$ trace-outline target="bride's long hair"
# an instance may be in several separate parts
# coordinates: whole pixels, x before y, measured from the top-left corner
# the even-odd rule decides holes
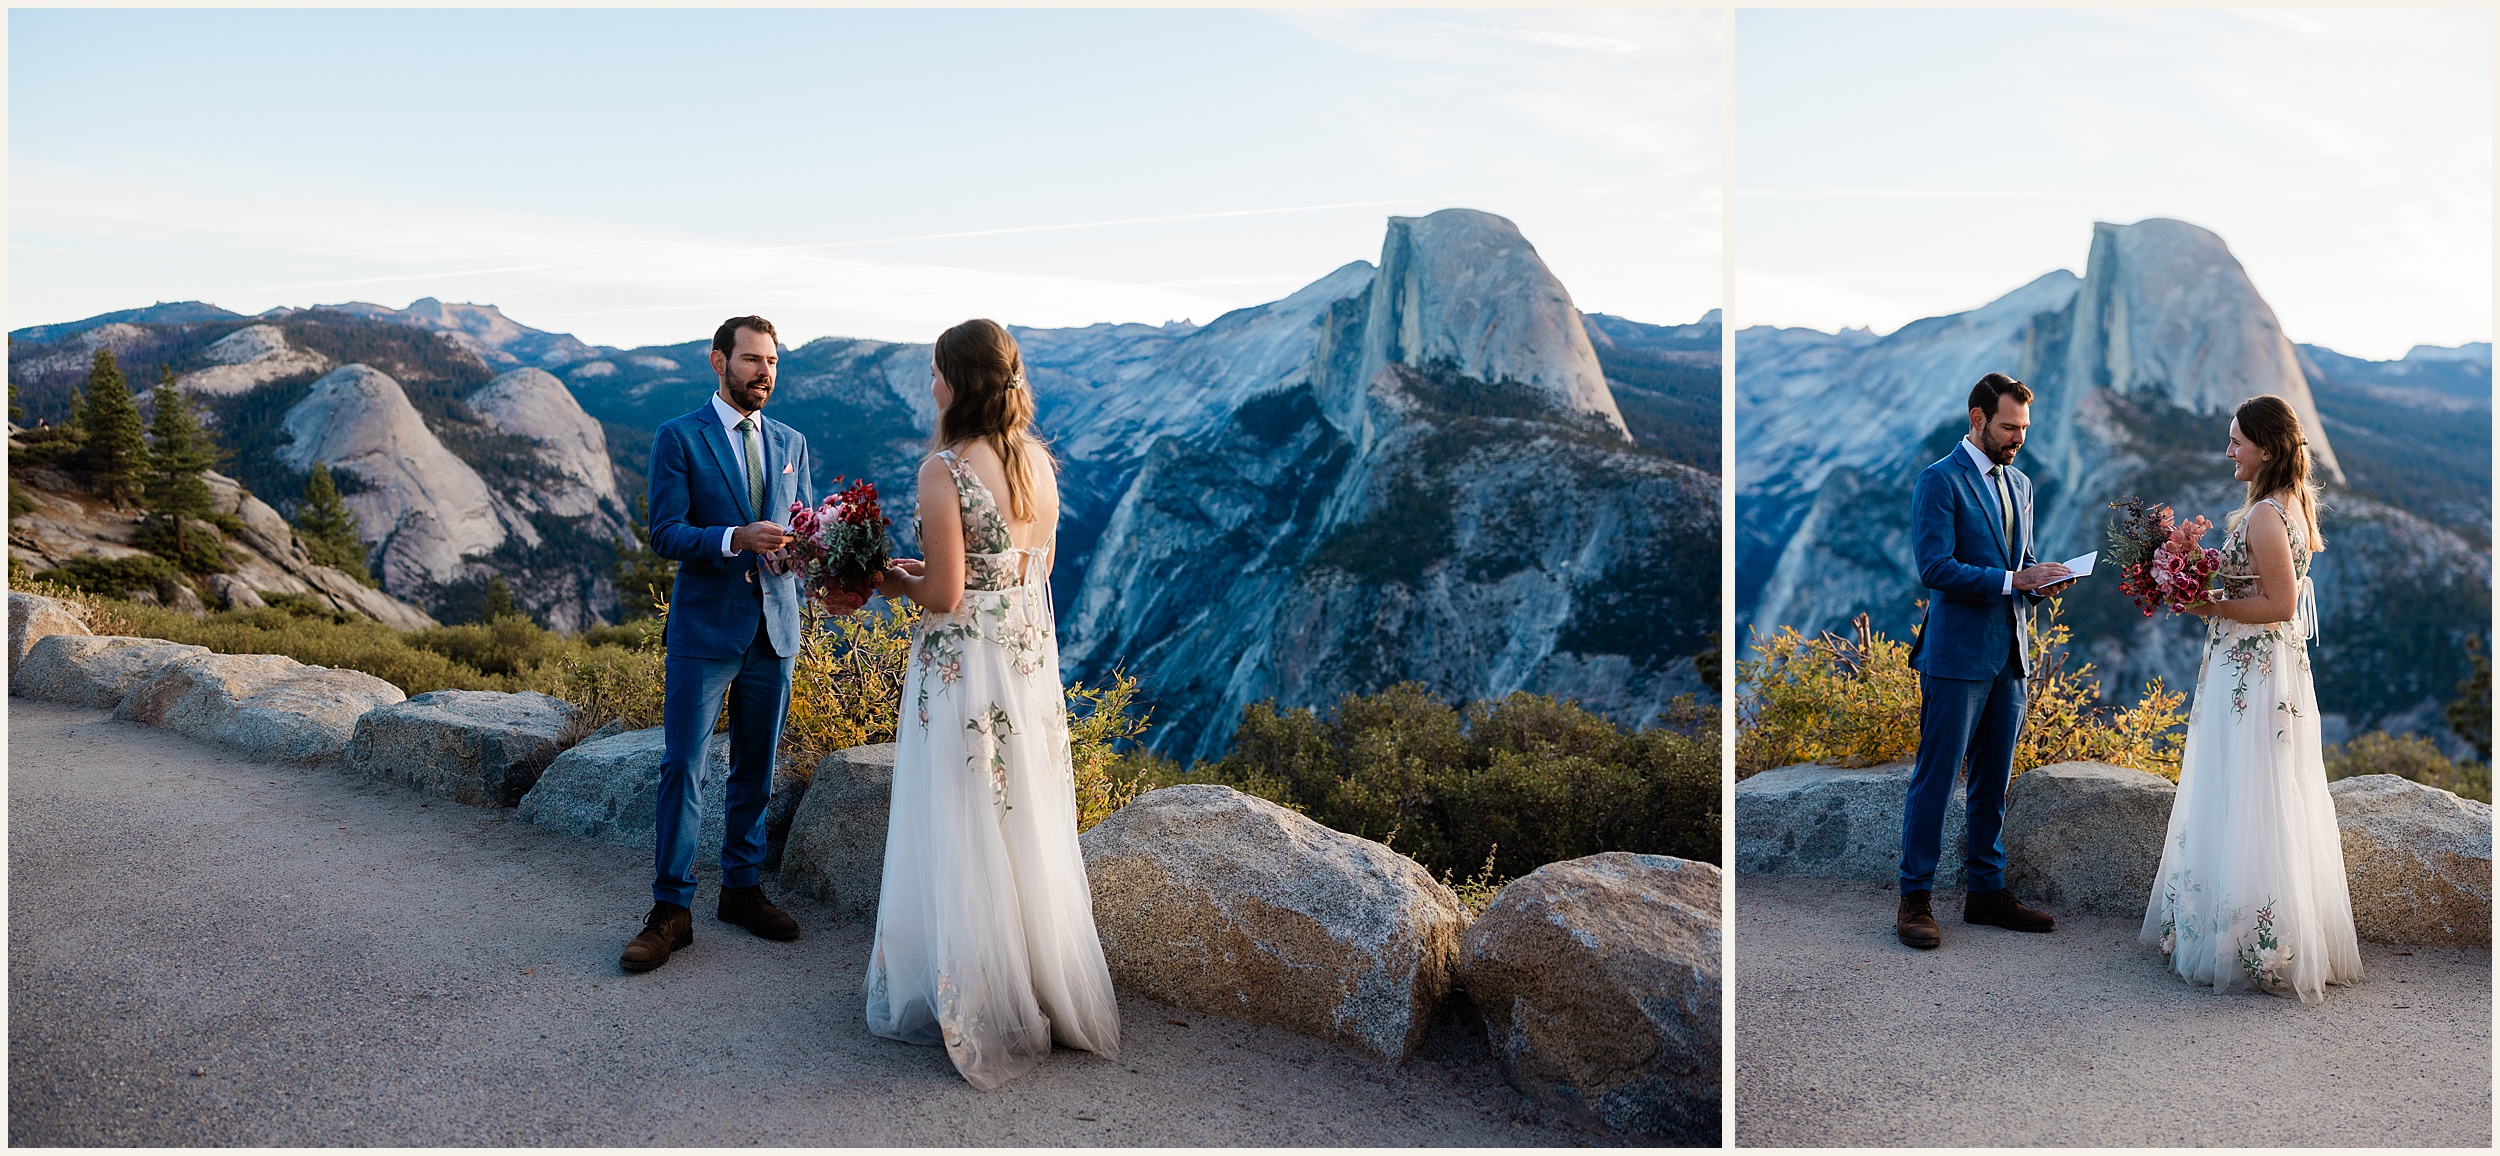
[[[2243,439],[2269,456],[2249,482],[2243,505],[2233,516],[2233,524],[2244,521],[2258,500],[2276,494],[2288,494],[2294,500],[2304,521],[2311,552],[2325,548],[2318,521],[2319,495],[2312,477],[2310,452],[2296,412],[2282,397],[2266,393],[2240,404],[2234,415]]]
[[[978,438],[986,441],[999,456],[1005,472],[1011,516],[1018,522],[1034,521],[1032,469],[1037,459],[1042,469],[1054,466],[1046,445],[1031,429],[1036,408],[1017,342],[1004,327],[989,319],[975,318],[949,328],[936,339],[932,362],[952,390],[952,401],[939,416],[937,440],[941,449]]]

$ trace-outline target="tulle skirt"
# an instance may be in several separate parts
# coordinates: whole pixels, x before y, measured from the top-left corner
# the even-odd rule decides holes
[[[2336,815],[2325,777],[2313,684],[2304,641],[2290,623],[2258,626],[2222,621],[2211,626],[2183,749],[2183,768],[2167,831],[2164,854],[2139,938],[2164,950],[2176,974],[2214,989],[2251,988],[2318,1004],[2327,984],[2353,984],[2362,976]]]
[[[1057,1043],[1117,1058],[1119,1020],[1077,838],[1077,814],[1057,655],[1043,592],[1029,585],[1006,591],[968,591],[956,612],[925,615],[914,641],[903,698],[875,941],[864,987],[866,1017],[872,1033],[913,1043],[943,1046],[965,1080],[986,1091],[1031,1068]]]

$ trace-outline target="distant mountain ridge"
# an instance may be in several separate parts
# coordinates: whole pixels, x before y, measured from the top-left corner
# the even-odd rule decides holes
[[[2489,620],[2491,362],[2487,343],[2377,363],[2291,342],[2218,235],[2182,222],[2155,219],[2131,225],[2097,224],[2085,276],[2053,271],[1974,311],[1916,321],[1887,336],[1754,327],[1737,333],[1739,498],[1737,611],[1741,630],[1838,629],[1863,610],[1887,633],[1906,638],[1921,591],[1908,545],[1907,498],[1918,471],[1948,452],[1968,426],[1962,412],[1969,386],[1987,371],[2009,372],[2034,387],[2033,428],[2018,464],[2035,479],[2042,556],[2059,559],[2102,547],[2107,501],[2132,494],[2221,520],[2240,500],[2220,451],[2232,407],[2258,392],[2282,394],[2302,413],[2327,491],[2327,549],[2316,561],[2323,625],[2317,649],[2321,700],[2331,733],[2380,725],[2444,733],[2438,710],[2466,669],[2461,642]],[[2201,636],[2193,623],[2145,619],[2096,576],[2067,598],[2079,648],[2118,692],[2158,677],[2175,688],[2191,682]]]
[[[1718,317],[1670,327],[1581,313],[1510,221],[1464,209],[1390,221],[1381,266],[1354,260],[1283,299],[1197,324],[1017,328],[1066,499],[1054,582],[1070,678],[1097,678],[1116,665],[1145,675],[1167,751],[1219,750],[1243,701],[1327,706],[1337,694],[1419,677],[1447,696],[1486,697],[1522,688],[1575,696],[1627,723],[1652,719],[1675,693],[1703,693],[1693,660],[1717,620]],[[141,310],[12,334],[12,377],[33,414],[55,411],[99,344],[116,349],[137,388],[170,364],[241,454],[231,471],[284,506],[313,456],[330,462],[361,516],[386,586],[457,622],[496,575],[540,618],[571,629],[614,614],[611,538],[644,482],[652,430],[712,392],[707,338],[623,351],[520,325],[492,308],[427,300],[401,310],[363,303],[244,316],[184,302],[177,321]],[[926,345],[827,337],[785,351],[772,414],[804,431],[824,469],[869,478],[905,506],[934,421]],[[1240,649],[1286,630],[1294,646]],[[1191,463],[1222,463],[1222,477],[1192,478]],[[503,398],[525,376],[527,404]],[[560,381],[573,416],[544,387]]]

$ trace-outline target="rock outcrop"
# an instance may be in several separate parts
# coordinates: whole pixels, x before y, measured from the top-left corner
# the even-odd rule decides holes
[[[75,603],[14,591],[9,593],[9,673],[13,681],[28,648],[43,638],[59,634],[82,636],[93,634],[87,625],[84,608]]]
[[[2078,291],[2057,381],[2067,387],[2034,417],[2046,434],[2076,416],[2072,404],[2090,387],[2124,395],[2154,395],[2193,415],[2226,414],[2244,400],[2262,394],[2281,396],[2299,413],[2322,482],[2344,481],[2328,431],[2319,416],[2294,347],[2266,302],[2218,234],[2184,222],[2156,217],[2128,225],[2096,222],[2084,282]],[[2051,474],[2071,478],[2090,471],[2092,445],[2079,437],[2043,448]]]
[[[1674,1144],[1709,1146],[1718,1142],[1721,1112],[1721,872],[1714,866],[1671,857],[1615,852],[1545,865],[1504,887],[1464,935],[1458,980],[1485,1019],[1489,1046],[1511,1084],[1539,1100],[1628,1134]]]
[[[552,760],[517,806],[515,818],[564,834],[647,849],[654,845],[657,794],[665,743],[661,726],[584,740]],[[702,806],[694,864],[695,871],[717,871],[724,830],[722,787],[727,778],[729,749],[725,741],[714,741],[700,785]]]
[[[303,373],[324,371],[333,367],[329,358],[317,352],[293,347],[277,325],[261,324],[244,327],[210,344],[202,356],[208,365],[177,377],[178,388],[190,393],[219,396],[245,393],[271,381]]]
[[[1357,373],[1321,395],[1324,407],[1342,429],[1361,430],[1364,387],[1386,366],[1446,365],[1457,375],[1488,383],[1514,382],[1531,388],[1570,412],[1596,414],[1620,433],[1625,427],[1579,313],[1568,294],[1514,224],[1504,218],[1474,210],[1449,208],[1420,218],[1390,217],[1377,277],[1372,282],[1362,340],[1362,361]]]
[[[1229,315],[1191,333],[1150,338],[1168,346],[1134,375],[1187,415],[1212,402],[1221,420],[1184,430],[1135,429],[1145,449],[1086,560],[1082,586],[1062,612],[1062,653],[1081,678],[1121,662],[1156,688],[1171,720],[1152,741],[1167,755],[1212,758],[1246,705],[1264,699],[1311,707],[1410,678],[1452,698],[1497,699],[1517,690],[1570,694],[1623,725],[1652,723],[1678,693],[1711,693],[1692,663],[1716,620],[1717,478],[1628,441],[1579,313],[1510,222],[1474,211],[1393,220],[1377,276],[1344,269],[1286,301]],[[1166,382],[1163,374],[1200,362],[1258,370],[1225,386],[1273,381],[1248,398]],[[1087,398],[1106,419],[1116,406]]]
[[[242,529],[225,535],[232,572],[210,580],[220,602],[235,605],[229,590],[237,583],[254,596],[244,603],[261,602],[260,594],[308,595],[331,610],[408,631],[438,625],[424,610],[361,583],[335,568],[314,564],[292,528],[278,512],[225,475],[205,472],[212,511],[236,518]],[[114,507],[76,487],[67,476],[47,468],[13,471],[13,477],[38,508],[10,522],[9,547],[36,572],[60,566],[79,556],[134,557],[147,553],[131,543],[142,516],[136,511]]]
[[[2141,916],[2158,875],[2176,785],[2145,771],[2094,763],[2072,762],[2040,766],[2017,776],[2009,789],[2004,830],[2008,853],[2007,882],[2024,901],[2068,911]]]
[[[780,861],[781,883],[792,892],[825,901],[842,921],[873,921],[879,904],[896,746],[888,742],[834,752],[821,760],[791,821]]]
[[[199,654],[165,664],[136,684],[116,707],[114,716],[232,746],[258,759],[289,762],[325,762],[342,756],[355,734],[359,717],[377,707],[405,700],[399,688],[364,672],[307,665],[280,655]]]
[[[397,381],[370,366],[348,365],[316,381],[305,399],[287,412],[282,428],[292,441],[276,450],[280,460],[295,471],[307,471],[316,459],[361,483],[345,499],[379,556],[377,570],[387,590],[412,595],[460,578],[466,562],[501,547],[511,532],[498,510],[499,502],[476,471],[446,448],[424,422]]]
[[[1915,767],[1908,762],[1865,768],[1837,768],[1814,763],[1767,770],[1738,781],[1735,791],[1736,864],[1740,872],[1844,878],[1869,883],[1890,883],[1899,880],[1902,829],[1907,789]],[[1934,885],[1939,892],[1958,889],[1966,839],[1965,797],[1958,782],[1948,800]]]
[[[449,689],[429,692],[366,712],[357,722],[345,758],[350,769],[367,776],[393,780],[463,803],[478,806],[516,806],[562,749],[564,736],[581,712],[578,706],[537,692],[506,693]]]
[[[1328,829],[1292,811],[1219,785],[1183,785],[1147,793],[1080,837],[1093,890],[1095,918],[1114,980],[1121,986],[1184,1007],[1276,1026],[1347,1044],[1386,1062],[1404,1061],[1421,1041],[1452,982],[1465,915],[1450,891],[1412,861],[1377,843]]]
[[[524,367],[504,373],[466,399],[468,406],[493,428],[527,438],[536,445],[543,480],[509,497],[524,511],[542,510],[560,517],[587,520],[582,529],[601,538],[622,538],[628,534],[626,507],[618,488],[617,473],[602,427],[586,413],[560,380],[541,369]]]
[[[11,676],[11,695],[92,708],[116,708],[132,689],[171,663],[211,653],[204,647],[126,636],[92,636],[63,633],[42,638],[33,643]]]
[[[2490,945],[2492,911],[2491,868],[2492,807],[2386,773],[2351,777],[2330,784],[2341,830],[2346,873],[2358,935],[2363,939],[2395,943]]]

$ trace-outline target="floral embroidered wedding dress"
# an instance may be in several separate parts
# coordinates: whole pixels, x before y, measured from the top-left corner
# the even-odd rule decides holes
[[[1056,1042],[1117,1058],[1119,1021],[1077,837],[1077,814],[1047,575],[1048,548],[1017,549],[997,502],[966,462],[946,451],[941,454],[956,484],[967,553],[964,598],[954,612],[924,614],[913,642],[903,697],[875,941],[865,984],[866,1019],[877,1036],[942,1046],[966,1081],[987,1091],[1034,1066]]]
[[[2289,527],[2298,591],[2295,621],[2257,625],[2211,616],[2183,750],[2183,768],[2168,827],[2163,856],[2141,932],[2142,943],[2161,946],[2176,974],[2214,988],[2246,987],[2321,1003],[2325,985],[2355,983],[2362,977],[2335,809],[2327,788],[2307,643],[2317,629],[2304,522],[2269,500],[2258,503],[2225,535],[2223,577],[2226,596],[2245,596],[2255,585],[2246,542],[2246,518],[2277,517]]]

